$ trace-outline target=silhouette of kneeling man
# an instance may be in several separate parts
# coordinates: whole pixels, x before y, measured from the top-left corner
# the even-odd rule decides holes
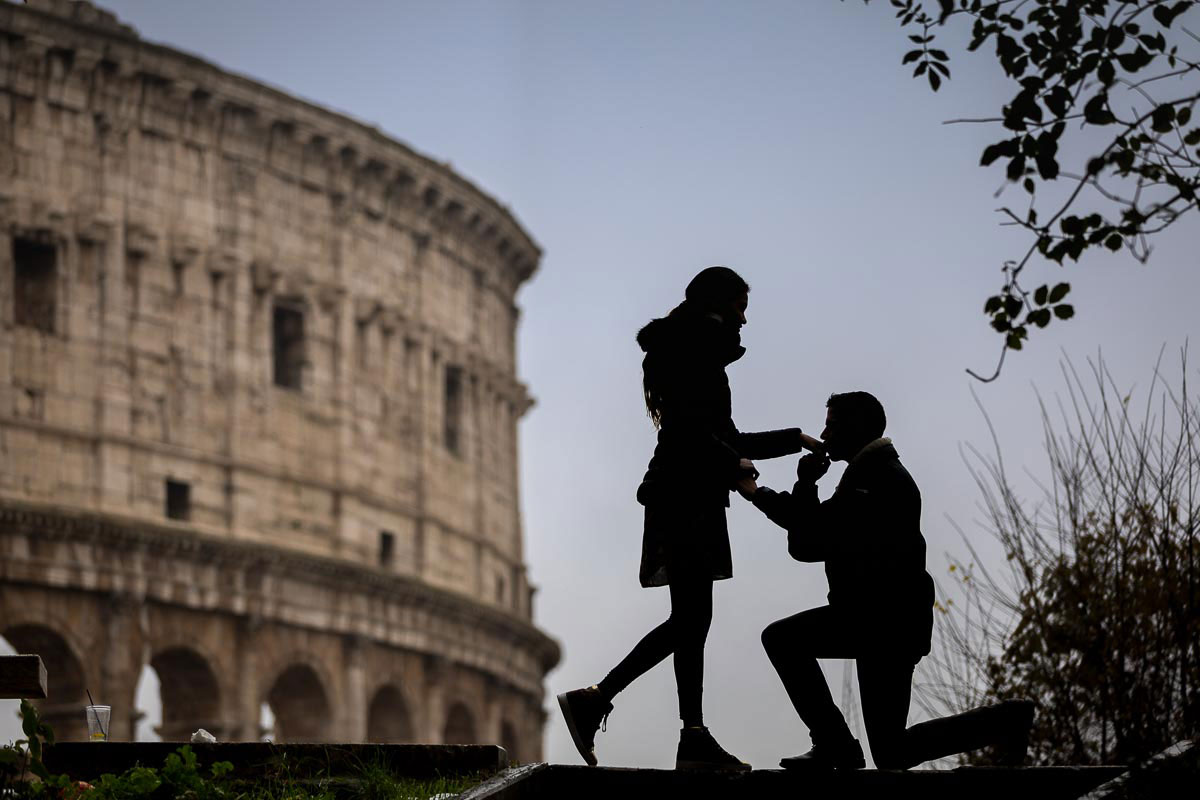
[[[828,604],[776,621],[763,630],[762,643],[803,723],[809,728],[813,748],[806,754],[780,760],[784,768],[858,769],[864,766],[863,752],[834,701],[817,661],[818,657],[856,659],[863,719],[876,767],[902,770],[929,760],[992,745],[998,746],[1002,760],[1019,763],[1024,757],[1034,707],[1030,701],[1016,700],[906,727],[914,666],[931,651],[933,583],[925,568],[926,544],[920,528],[921,499],[919,489],[901,462],[890,440],[882,437],[887,420],[881,403],[866,391],[830,395],[823,438],[827,455],[807,454],[797,462],[797,480],[790,494],[757,485],[751,474],[737,482],[739,492],[788,533],[788,552],[796,561],[824,562],[829,587]],[[815,482],[827,472],[831,460],[849,462],[834,494],[822,503]]]

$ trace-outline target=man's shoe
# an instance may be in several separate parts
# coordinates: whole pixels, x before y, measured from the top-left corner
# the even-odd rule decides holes
[[[594,751],[595,734],[606,722],[607,717],[613,708],[612,704],[603,698],[597,686],[591,686],[557,695],[557,699],[572,739],[578,751],[589,766],[597,766],[597,761]]]
[[[716,770],[749,771],[751,766],[724,750],[716,741],[706,727],[702,726],[684,727],[681,731],[677,753],[676,770]]]
[[[865,759],[859,742],[852,738],[839,745],[834,746],[815,743],[811,750],[801,755],[780,759],[780,766],[787,770],[853,770],[865,768]]]

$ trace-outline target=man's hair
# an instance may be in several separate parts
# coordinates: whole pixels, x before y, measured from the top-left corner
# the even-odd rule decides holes
[[[840,422],[862,432],[866,436],[873,440],[882,436],[886,426],[886,416],[882,405],[879,400],[866,391],[855,391],[851,392],[830,394],[825,406],[837,415]]]
[[[710,310],[736,299],[739,295],[749,293],[749,286],[745,280],[732,269],[722,266],[711,266],[699,272],[686,287],[685,294],[686,302],[699,309]]]

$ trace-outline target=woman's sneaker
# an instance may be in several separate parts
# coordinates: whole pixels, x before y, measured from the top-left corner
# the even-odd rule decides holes
[[[594,751],[595,734],[606,722],[607,717],[614,707],[602,696],[597,686],[591,686],[557,695],[557,699],[572,739],[578,751],[589,766],[597,766],[597,761]]]
[[[742,761],[723,749],[712,736],[705,726],[684,727],[681,731],[677,753],[676,770],[722,770],[745,771],[751,770],[751,765]]]

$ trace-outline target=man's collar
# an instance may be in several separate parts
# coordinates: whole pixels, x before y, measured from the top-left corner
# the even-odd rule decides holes
[[[855,465],[876,452],[892,446],[891,438],[881,437],[865,445],[848,463],[838,484],[837,490],[841,488],[843,483],[845,483],[849,475],[853,474]]]
[[[885,437],[880,437],[865,445],[848,463],[848,467],[861,459],[865,456],[884,447],[892,444],[891,438]]]

